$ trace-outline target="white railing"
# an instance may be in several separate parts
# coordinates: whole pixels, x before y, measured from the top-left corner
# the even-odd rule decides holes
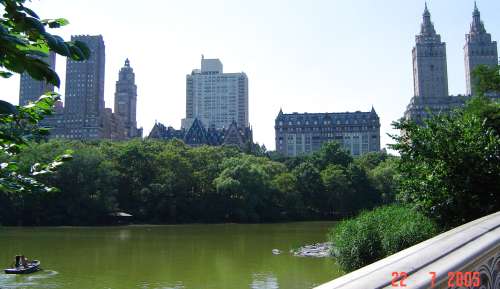
[[[370,289],[374,288],[411,289],[472,288],[487,289],[500,289],[500,212],[493,214],[471,222],[444,233],[379,261],[343,276],[328,283],[319,286],[314,289]]]

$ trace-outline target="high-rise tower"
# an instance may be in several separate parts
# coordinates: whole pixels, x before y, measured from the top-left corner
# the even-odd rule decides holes
[[[135,75],[128,58],[126,58],[124,66],[120,70],[119,75],[119,79],[116,83],[114,111],[116,115],[120,118],[126,131],[126,135],[129,139],[138,136],[136,117],[137,95],[137,87],[135,83]]]
[[[446,44],[442,42],[440,35],[436,33],[433,23],[431,21],[431,16],[426,3],[423,15],[423,21],[420,34],[416,35],[416,44],[412,52],[413,58],[414,91],[415,97],[427,98],[448,97],[447,63],[446,56]]]
[[[33,79],[27,72],[21,74],[20,86],[19,101],[19,105],[27,105],[30,101],[34,102],[39,99],[40,96],[47,92],[51,92],[54,90],[54,86],[46,82]],[[55,66],[56,56],[54,52],[50,52],[47,58],[44,59],[52,70],[55,70]]]
[[[105,47],[102,35],[94,36],[80,35],[78,36],[71,36],[72,41],[78,40],[84,42],[89,48],[91,52],[90,58],[84,61],[75,61],[68,58],[66,70],[65,106],[64,110],[65,126],[66,133],[63,137],[75,139],[93,139],[106,137],[104,131],[105,112],[104,93],[105,61]]]
[[[487,33],[483,23],[480,17],[480,12],[475,2],[474,5],[473,20],[470,26],[470,32],[466,36],[466,43],[464,47],[465,59],[466,85],[467,95],[474,95],[474,83],[473,70],[479,65],[484,65],[493,66],[498,65],[498,58],[497,43],[491,39],[491,34]]]
[[[228,128],[235,121],[239,127],[249,127],[248,92],[248,79],[245,73],[223,73],[223,65],[219,59],[206,59],[202,57],[201,64],[201,69],[194,69],[191,74],[186,76],[186,118],[182,120],[182,127],[188,129],[196,118],[200,120],[208,128]]]

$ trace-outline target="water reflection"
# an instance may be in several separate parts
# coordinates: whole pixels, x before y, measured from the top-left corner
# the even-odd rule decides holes
[[[338,272],[332,260],[326,259],[298,258],[286,253],[292,248],[324,240],[326,234],[334,223],[311,222],[307,223],[265,224],[240,225],[236,224],[156,226],[35,228],[0,228],[0,263],[8,263],[18,251],[42,261],[44,271],[22,277],[0,274],[0,289],[62,288],[67,289],[207,289],[241,288],[260,289],[269,288],[294,289],[311,288],[313,284],[321,284],[342,274]],[[278,256],[272,254],[272,248],[280,248],[284,252]]]
[[[118,238],[122,241],[126,241],[126,240],[130,239],[131,235],[131,231],[127,229],[123,229],[121,230],[120,230],[118,234]]]
[[[0,274],[0,289],[13,289],[36,288],[58,288],[59,286],[46,280],[58,274],[57,271],[48,270],[46,271],[41,271],[31,275],[18,275]],[[39,281],[43,280],[43,284]]]
[[[147,282],[143,282],[138,288],[143,289],[186,289],[186,287],[180,281],[175,284],[155,284]]]
[[[278,279],[271,273],[254,273],[253,276],[253,280],[251,285],[250,286],[251,289],[279,289]]]

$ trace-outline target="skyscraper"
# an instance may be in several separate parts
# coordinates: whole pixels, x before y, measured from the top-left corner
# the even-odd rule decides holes
[[[416,44],[412,51],[413,57],[414,83],[414,93],[416,97],[426,98],[443,97],[448,97],[447,63],[446,62],[446,44],[442,42],[440,35],[436,33],[433,23],[431,21],[431,16],[426,3],[423,18],[420,34],[416,36]]]
[[[466,43],[464,47],[465,57],[467,91],[466,95],[449,96],[448,91],[446,60],[446,45],[436,33],[433,25],[430,19],[430,14],[426,4],[420,34],[416,36],[416,45],[413,50],[414,95],[408,105],[404,114],[404,118],[413,120],[420,123],[431,115],[446,114],[456,108],[463,106],[474,92],[473,90],[474,80],[472,76],[472,72],[477,65],[482,64],[494,66],[498,64],[497,43],[491,40],[491,35],[487,33],[481,20],[479,11],[475,4],[473,15],[473,21],[471,25],[469,34],[466,34]],[[488,97],[495,99],[500,99],[500,94],[496,93],[487,93]]]
[[[466,83],[467,95],[474,95],[474,79],[472,74],[475,68],[479,65],[497,66],[498,62],[498,58],[497,43],[491,39],[491,34],[487,33],[483,23],[480,18],[480,13],[475,2],[473,14],[473,20],[470,26],[470,32],[466,36],[466,43],[464,47],[465,59]]]
[[[19,101],[19,105],[27,105],[30,101],[33,102],[39,99],[39,97],[45,93],[54,91],[54,86],[46,82],[33,79],[27,72],[21,74],[20,86]],[[43,59],[55,71],[55,66],[56,56],[54,52],[50,52],[47,58]]]
[[[201,69],[194,69],[191,74],[186,76],[186,118],[182,120],[182,128],[186,129],[190,127],[196,118],[200,120],[206,128],[228,128],[234,120],[238,126],[245,127],[249,127],[248,90],[248,79],[245,73],[223,73],[223,65],[219,59],[205,59],[202,55],[201,64]]]
[[[138,134],[136,118],[137,96],[137,87],[135,83],[135,75],[130,63],[129,59],[126,59],[124,64],[119,73],[119,78],[116,84],[114,112],[121,120],[126,131],[126,136],[129,138],[137,137]]]
[[[86,43],[91,52],[90,59],[83,61],[75,61],[67,58],[66,78],[65,107],[64,111],[65,129],[65,138],[78,139],[94,139],[106,137],[104,127],[105,116],[104,89],[105,63],[105,46],[102,36],[77,35],[79,36],[71,36],[72,41],[78,40]]]

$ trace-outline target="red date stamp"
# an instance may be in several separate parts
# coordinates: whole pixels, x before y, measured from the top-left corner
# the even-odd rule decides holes
[[[462,272],[458,271],[456,272],[448,272],[448,287],[479,287],[481,283],[480,272]],[[406,272],[392,272],[391,287],[407,287],[406,280],[410,275]],[[436,281],[436,272],[429,272],[431,283],[431,288],[434,288]]]

